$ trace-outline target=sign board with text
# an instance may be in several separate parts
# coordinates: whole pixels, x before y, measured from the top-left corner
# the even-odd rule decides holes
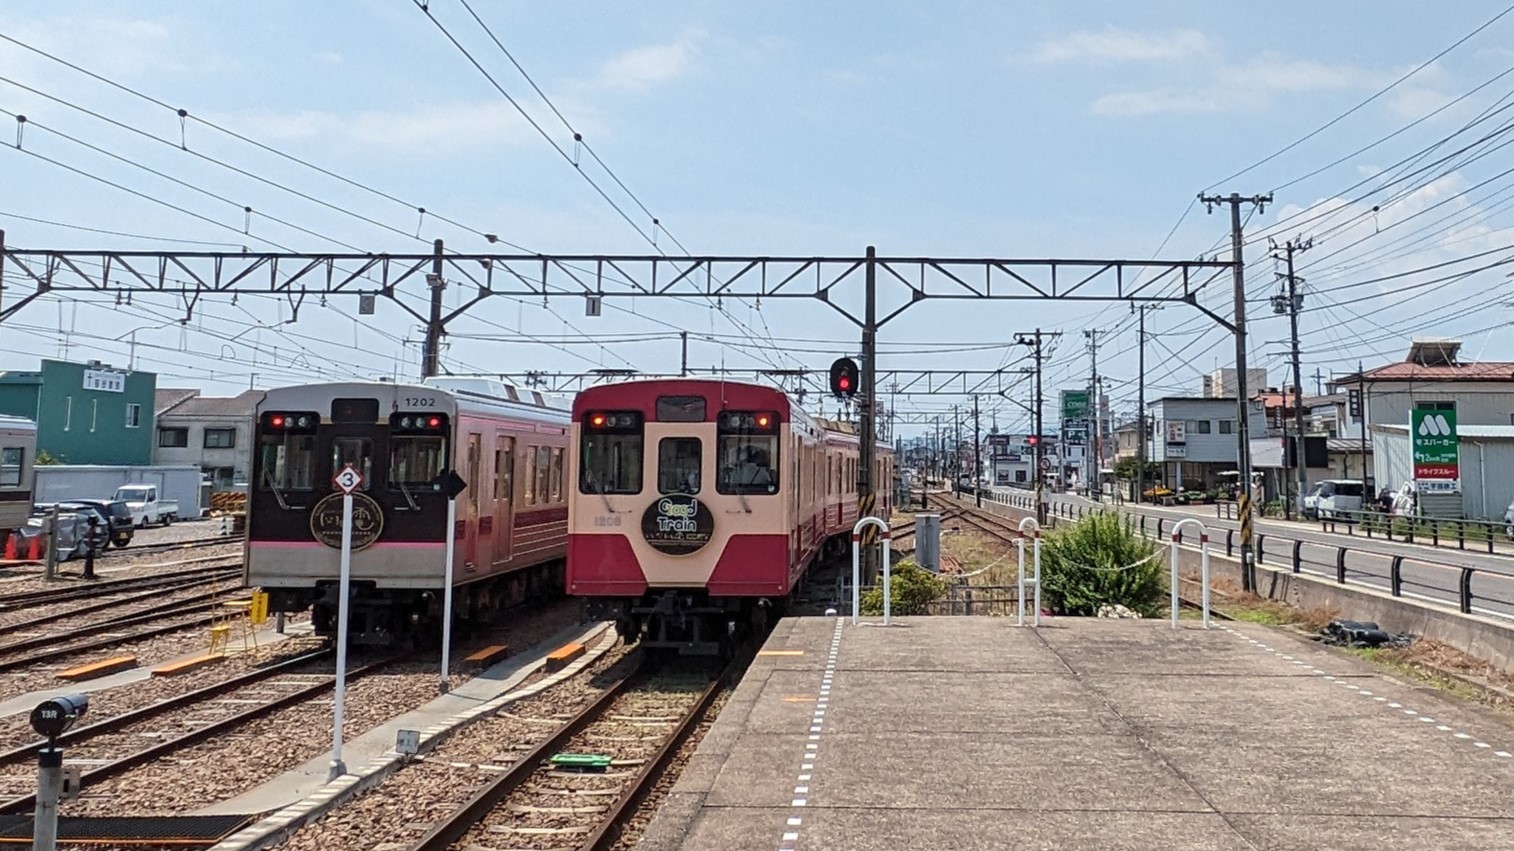
[[[1459,447],[1456,410],[1438,410],[1427,408],[1416,408],[1411,411],[1410,436],[1414,481],[1420,490],[1430,492],[1455,492],[1460,490]]]

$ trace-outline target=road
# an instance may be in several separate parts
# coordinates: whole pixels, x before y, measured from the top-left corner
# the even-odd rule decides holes
[[[1338,559],[1343,548],[1346,582],[1389,592],[1393,559],[1401,558],[1402,596],[1457,607],[1465,567],[1474,570],[1470,582],[1473,613],[1514,620],[1514,556],[1501,553],[1492,554],[1324,531],[1315,523],[1266,519],[1255,522],[1255,531],[1262,539],[1262,565],[1291,567],[1294,542],[1299,542],[1300,572],[1336,581]],[[1216,517],[1215,506],[1109,506],[1075,494],[1046,492],[1047,502],[1084,508],[1117,508],[1121,513],[1144,518],[1147,530],[1154,533],[1158,517],[1170,521],[1186,518],[1196,518],[1210,530],[1211,543],[1223,552],[1227,530],[1238,530],[1238,522]],[[994,499],[1019,508],[1032,509],[1034,494],[1019,489],[993,488]]]

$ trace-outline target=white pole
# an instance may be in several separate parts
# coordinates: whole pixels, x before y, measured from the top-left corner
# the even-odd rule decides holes
[[[1042,606],[1041,587],[1041,540],[1038,527],[1033,543],[1033,575],[1034,589],[1033,596],[1034,602],[1033,625],[1038,628],[1041,624],[1041,610]]]
[[[1025,600],[1025,554],[1024,537],[1016,539],[1018,551],[1018,583],[1017,606],[1017,626],[1024,626]]]
[[[453,601],[453,569],[455,544],[456,497],[448,499],[445,554],[445,565],[443,573],[444,599],[442,634],[440,685],[440,692],[444,694],[450,691],[450,648]]]
[[[883,594],[883,622],[886,627],[891,623],[891,568],[890,564],[891,548],[890,534],[885,530],[882,535]]]
[[[852,625],[857,625],[859,621],[860,607],[860,533],[854,529],[852,537],[853,552],[852,569]]]
[[[1206,531],[1201,537],[1201,576],[1203,624],[1205,629],[1210,628],[1210,557],[1208,536]]]
[[[342,536],[337,624],[337,644],[336,677],[334,701],[333,742],[332,756],[328,782],[346,773],[346,768],[342,758],[344,707],[347,652],[353,516],[353,497],[350,492],[343,495]]]
[[[1179,535],[1175,530],[1171,537],[1170,550],[1170,593],[1171,625],[1175,630],[1178,626],[1179,594]]]

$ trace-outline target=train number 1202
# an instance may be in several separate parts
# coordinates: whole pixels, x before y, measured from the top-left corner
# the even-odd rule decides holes
[[[431,408],[436,406],[436,399],[433,397],[406,397],[405,402],[405,407],[418,408]]]

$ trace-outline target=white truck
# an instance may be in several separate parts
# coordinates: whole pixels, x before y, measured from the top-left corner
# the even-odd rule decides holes
[[[140,528],[150,525],[169,525],[178,518],[179,507],[177,501],[160,499],[157,486],[146,484],[134,484],[118,487],[112,499],[125,502],[132,514],[134,525]]]

